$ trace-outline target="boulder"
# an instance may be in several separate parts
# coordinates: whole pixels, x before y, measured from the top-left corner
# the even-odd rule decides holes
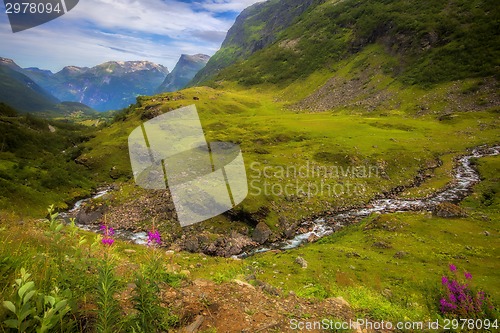
[[[263,222],[259,222],[261,223],[258,223],[252,235],[252,240],[260,244],[264,243],[268,240],[272,233],[271,229]]]
[[[299,264],[303,269],[304,267],[304,269],[308,267],[308,262],[303,258],[299,256],[295,259],[295,263]]]
[[[454,204],[446,202],[437,205],[434,210],[434,214],[439,217],[447,218],[460,217],[466,217],[467,215],[465,211],[460,207]]]

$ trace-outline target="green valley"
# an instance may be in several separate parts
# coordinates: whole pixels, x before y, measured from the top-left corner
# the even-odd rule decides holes
[[[325,1],[271,0],[253,5],[240,14],[221,47],[184,90],[137,97],[135,105],[94,119],[92,115],[43,119],[21,114],[6,104],[0,104],[0,288],[5,302],[0,315],[6,331],[21,331],[22,322],[33,332],[60,302],[46,322],[50,332],[291,332],[290,320],[345,322],[359,318],[373,322],[426,322],[468,318],[491,324],[499,319],[500,194],[498,146],[500,142],[499,48],[498,23],[500,10],[494,1]],[[128,137],[133,130],[150,119],[191,104],[196,106],[207,142],[232,142],[242,149],[249,194],[241,204],[214,218],[181,228],[170,191],[141,189],[134,181],[128,149]],[[373,209],[378,200],[407,200],[420,203],[411,209],[389,208],[342,220],[339,213]],[[470,180],[460,196],[432,201],[442,192],[459,187]],[[319,238],[312,229],[323,222],[334,229],[332,233]],[[478,152],[496,149],[496,153],[459,160],[479,146]],[[482,329],[453,327],[453,332],[496,331],[498,325]],[[366,330],[370,332],[418,332],[419,328]],[[331,328],[311,330],[365,332],[360,325],[347,330]],[[300,245],[284,247],[296,235],[305,235]],[[22,274],[21,267],[33,275],[11,287]],[[474,175],[466,175],[464,165],[470,163]],[[38,290],[29,297],[20,294],[31,288]],[[155,246],[157,232],[161,235],[161,246]],[[143,245],[134,244],[130,239],[143,240]],[[44,297],[52,296],[55,302],[44,301]]]

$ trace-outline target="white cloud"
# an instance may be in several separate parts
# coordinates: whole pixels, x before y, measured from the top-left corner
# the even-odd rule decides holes
[[[110,60],[150,60],[167,66],[171,70],[181,54],[205,53],[211,55],[218,49],[237,12],[258,1],[254,0],[227,1],[221,0],[205,0],[189,3],[172,0],[80,0],[77,6],[67,14],[55,20],[40,26],[14,34],[11,32],[6,15],[0,15],[0,56],[12,58],[22,67],[34,66],[55,71],[66,65],[91,66]],[[234,12],[233,15],[225,15],[226,12]]]
[[[259,2],[263,2],[265,0],[242,0],[238,1],[220,0],[209,0],[203,2],[202,5],[203,8],[211,12],[225,12],[229,11],[240,12],[244,9],[255,3]]]

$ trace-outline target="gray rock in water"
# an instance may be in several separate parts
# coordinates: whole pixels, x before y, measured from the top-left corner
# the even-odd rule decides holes
[[[77,223],[84,225],[94,224],[97,221],[101,219],[104,214],[105,210],[105,207],[101,206],[93,210],[91,210],[85,207],[78,212],[76,218]]]

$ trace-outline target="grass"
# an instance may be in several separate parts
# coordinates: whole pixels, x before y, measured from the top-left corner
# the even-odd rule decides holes
[[[476,162],[483,180],[461,206],[471,213],[465,218],[438,218],[429,213],[397,213],[371,216],[359,223],[318,241],[289,251],[259,254],[243,260],[205,256],[200,254],[157,252],[158,260],[178,271],[189,270],[190,279],[205,278],[221,284],[237,278],[263,281],[279,289],[285,295],[291,291],[304,298],[324,298],[341,296],[349,302],[359,317],[364,316],[377,320],[427,320],[439,318],[437,296],[440,286],[440,277],[448,270],[448,264],[453,263],[461,270],[471,271],[474,285],[486,291],[497,305],[500,300],[500,291],[497,287],[498,275],[500,216],[498,196],[490,197],[488,193],[498,188],[499,157],[489,157]],[[3,214],[1,228],[0,265],[3,283],[0,287],[4,296],[8,298],[11,281],[22,266],[33,274],[33,279],[40,290],[48,292],[56,285],[62,290],[71,290],[74,299],[73,308],[93,308],[95,303],[95,260],[100,256],[92,245],[95,235],[82,231],[73,232],[69,226],[62,229],[62,242],[54,242],[45,222],[27,222],[23,225],[13,223],[17,217]],[[133,278],[134,268],[151,256],[147,248],[118,241],[113,248],[117,266],[117,275],[122,285]],[[303,257],[308,263],[306,270],[294,262],[297,256]],[[170,273],[166,281],[178,285],[179,277]],[[81,235],[89,241],[81,247],[75,246]],[[92,313],[81,311],[76,317],[82,319]],[[0,310],[0,317],[5,315],[4,310]]]
[[[200,79],[212,83],[224,80],[237,81],[247,86],[269,83],[285,86],[296,80],[301,81],[316,71],[333,67],[376,43],[382,46],[397,59],[383,66],[384,71],[401,83],[429,87],[436,84],[460,79],[498,75],[495,69],[498,52],[493,46],[499,39],[493,34],[495,21],[488,18],[499,13],[493,1],[456,1],[450,4],[437,1],[427,1],[420,3],[397,1],[381,1],[331,1],[313,4],[310,9],[277,35],[277,41],[261,50],[257,48],[248,58],[238,61],[245,45],[252,45],[253,34],[245,33],[249,25],[239,26],[239,32],[228,35],[239,42],[224,45],[210,62]],[[277,9],[273,1],[266,6],[266,14]],[[261,21],[249,21],[256,30],[261,26]],[[282,46],[294,40],[294,48]],[[230,51],[235,49],[241,52]]]
[[[420,189],[410,189],[405,195],[409,197],[425,196],[449,182],[454,158],[473,146],[496,143],[498,122],[494,111],[456,112],[452,120],[441,120],[433,114],[416,116],[411,112],[382,112],[366,113],[339,109],[334,111],[307,113],[288,110],[284,101],[276,101],[276,90],[264,91],[260,88],[244,90],[233,84],[228,84],[223,91],[201,86],[179,92],[141,98],[136,106],[122,115],[119,121],[99,131],[96,137],[85,143],[79,162],[89,167],[95,182],[119,181],[122,185],[122,192],[117,194],[112,205],[120,205],[126,202],[132,189],[130,164],[127,152],[127,135],[143,121],[156,114],[191,104],[196,104],[207,141],[227,141],[240,144],[246,165],[250,194],[236,210],[251,215],[262,212],[262,208],[277,207],[262,218],[275,231],[279,216],[292,220],[315,215],[330,210],[366,203],[377,194],[401,185],[409,185],[418,172],[442,160],[442,166],[428,172],[431,176]],[[309,171],[305,176],[295,173],[284,175],[278,172],[294,167],[298,170],[309,166]],[[331,174],[309,172],[313,169],[339,171]],[[354,167],[358,170],[373,170],[370,174],[353,174]],[[284,185],[290,185],[288,196],[283,191]],[[227,217],[219,217],[211,221],[225,220]],[[322,73],[311,80],[321,80]],[[358,190],[349,192],[349,188]]]

